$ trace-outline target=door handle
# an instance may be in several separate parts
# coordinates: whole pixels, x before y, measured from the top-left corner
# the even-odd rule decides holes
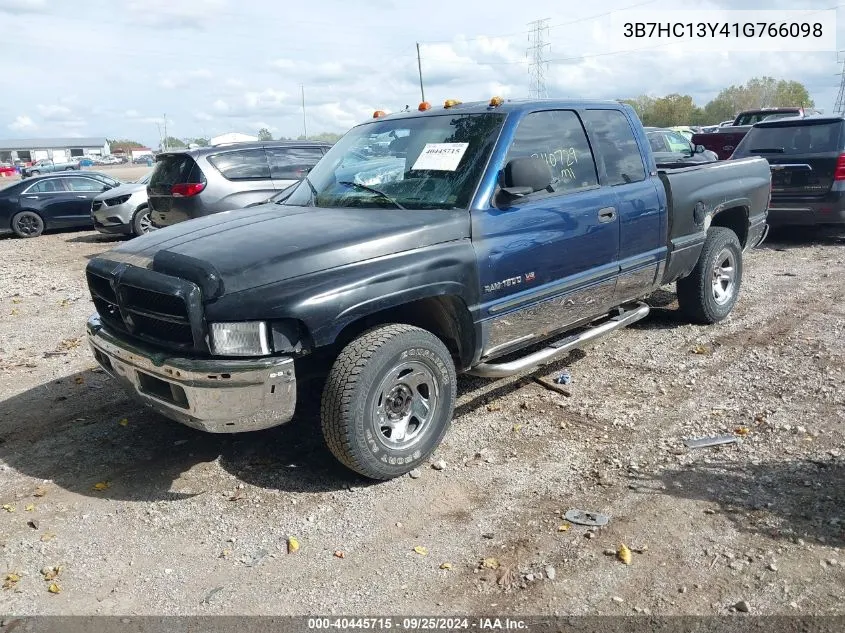
[[[600,223],[605,223],[612,222],[616,217],[616,209],[613,207],[607,207],[599,210],[598,214],[598,218]]]
[[[85,195],[78,195],[75,197],[82,198],[87,198],[87,196]]]

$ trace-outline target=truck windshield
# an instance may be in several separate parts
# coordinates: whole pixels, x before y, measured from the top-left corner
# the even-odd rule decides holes
[[[362,207],[408,209],[467,208],[500,131],[505,115],[500,113],[452,114],[381,120],[355,127],[333,146],[290,195],[277,203],[286,205],[329,207]]]

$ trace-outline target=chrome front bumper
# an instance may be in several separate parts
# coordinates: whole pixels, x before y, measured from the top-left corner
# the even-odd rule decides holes
[[[102,325],[97,314],[88,319],[87,329],[89,342],[97,362],[127,390],[147,405],[163,415],[191,427],[214,433],[230,433],[260,430],[288,422],[293,416],[296,403],[296,382],[293,359],[276,357],[241,360],[200,359],[173,357],[118,339]]]

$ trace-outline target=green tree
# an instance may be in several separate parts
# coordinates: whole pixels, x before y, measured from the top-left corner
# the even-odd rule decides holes
[[[198,145],[200,147],[206,147],[210,144],[210,139],[203,137],[198,137],[191,140],[191,143],[194,144]]]
[[[132,148],[138,148],[145,147],[144,145],[138,142],[127,139],[106,139],[112,152],[119,150],[129,154]]]
[[[273,140],[273,137],[270,131],[266,128],[261,128],[258,132],[258,138],[262,141],[266,141]]]
[[[323,132],[318,134],[306,137],[303,135],[298,136],[296,140],[300,140],[322,141],[332,143],[336,142],[344,135],[330,132]],[[294,140],[284,137],[280,137],[279,140]]]

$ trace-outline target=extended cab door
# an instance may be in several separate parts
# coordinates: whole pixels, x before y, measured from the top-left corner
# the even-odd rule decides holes
[[[609,309],[613,300],[618,269],[619,225],[614,191],[599,184],[595,161],[579,114],[573,110],[545,110],[526,114],[516,126],[503,166],[511,159],[531,156],[545,159],[557,180],[550,191],[537,192],[522,198],[511,199],[497,189],[489,208],[473,213],[473,242],[477,252],[481,289],[481,314],[487,336],[483,356],[489,358],[533,339],[541,339],[576,322],[594,317]]]
[[[616,288],[616,304],[642,297],[652,291],[659,279],[667,254],[667,211],[664,189],[652,167],[652,160],[647,153],[648,142],[640,124],[628,118],[623,111],[615,109],[589,109],[584,112],[584,117],[598,163],[600,182],[612,192],[613,205],[619,217],[618,248],[619,279]],[[639,130],[639,141],[634,131]]]

